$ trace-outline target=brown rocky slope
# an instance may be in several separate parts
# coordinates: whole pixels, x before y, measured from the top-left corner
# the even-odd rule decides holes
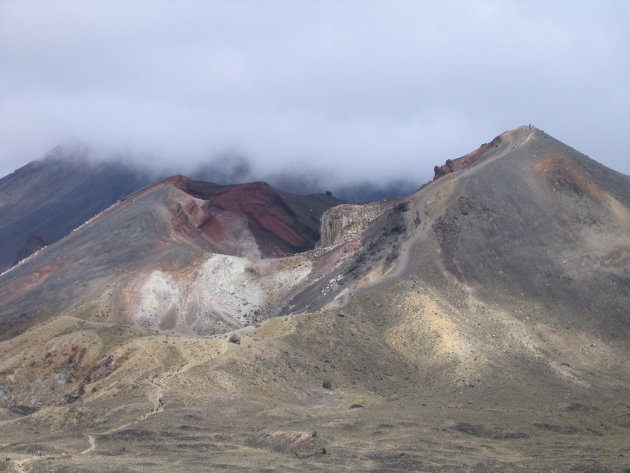
[[[325,246],[286,258],[264,259],[198,252],[202,256],[173,258],[147,275],[125,266],[106,291],[77,310],[52,310],[44,321],[0,342],[1,452],[11,459],[2,466],[8,471],[323,471],[623,472],[630,468],[626,452],[629,430],[629,329],[630,181],[534,128],[522,127],[502,134],[468,167],[452,172],[407,198],[383,204],[382,213],[351,208],[347,218],[329,211],[322,224],[332,230]],[[180,317],[192,300],[229,309],[222,315],[237,320],[244,308],[255,305],[259,313],[241,320],[238,330],[209,337],[194,336],[196,317]],[[226,326],[198,328],[196,333],[214,333],[230,328]],[[23,273],[31,284],[46,271]],[[176,319],[174,326],[146,324],[150,321],[166,321]],[[351,237],[340,237],[346,224]],[[150,192],[159,203],[166,197]],[[141,229],[153,224],[146,217]],[[36,296],[48,300],[50,291]]]

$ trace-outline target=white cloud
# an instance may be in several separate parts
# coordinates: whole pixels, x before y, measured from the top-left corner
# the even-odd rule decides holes
[[[273,1],[162,2],[158,1],[33,1],[3,0],[0,9],[0,176],[40,155],[66,139],[82,140],[99,148],[133,150],[161,162],[194,163],[227,150],[247,155],[258,167],[273,170],[306,159],[346,177],[416,177],[420,183],[431,175],[433,165],[467,152],[506,129],[530,122],[613,168],[630,173],[630,163],[623,155],[628,146],[630,70],[626,47],[630,40],[627,30],[630,7],[621,2],[549,2]]]

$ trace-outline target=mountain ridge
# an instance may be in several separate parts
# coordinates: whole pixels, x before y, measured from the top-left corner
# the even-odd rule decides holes
[[[409,471],[530,472],[626,471],[627,457],[630,354],[630,185],[628,177],[610,170],[537,129],[522,127],[500,135],[469,161],[411,195],[365,206],[341,205],[321,213],[323,241],[311,250],[274,258],[218,253],[198,228],[204,220],[195,205],[227,189],[174,177],[183,186],[201,186],[196,197],[164,181],[132,196],[0,277],[0,425],[0,449],[14,468],[98,471],[188,471],[269,469],[273,471]],[[217,199],[211,210],[218,211],[223,202]]]
[[[167,172],[125,162],[123,157],[95,158],[87,146],[72,144],[54,148],[41,159],[31,162],[10,174],[0,179],[0,265],[0,272],[12,266],[16,261],[18,251],[25,245],[27,239],[33,235],[48,242],[56,241],[101,211],[132,193],[167,177]],[[335,187],[335,192],[352,201],[361,201],[385,197],[416,188],[408,182],[391,182],[378,186],[373,183],[348,184]],[[240,182],[246,177],[255,178],[248,166],[237,165],[235,170],[230,168],[234,163],[218,160],[209,164],[210,170],[198,169],[191,174],[193,179],[206,181],[216,178],[219,185],[232,185],[230,178]],[[324,193],[323,185],[317,176],[286,172],[282,174],[267,176],[275,186],[291,193],[304,194]],[[47,199],[39,198],[44,193]]]

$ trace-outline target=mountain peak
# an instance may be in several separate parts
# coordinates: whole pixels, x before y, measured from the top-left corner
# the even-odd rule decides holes
[[[481,144],[479,148],[465,155],[455,159],[448,159],[444,165],[436,165],[434,168],[434,177],[432,181],[436,181],[448,174],[470,168],[483,160],[499,156],[519,148],[536,136],[546,136],[542,131],[531,125],[524,125],[511,130],[506,131],[499,135],[489,142]]]

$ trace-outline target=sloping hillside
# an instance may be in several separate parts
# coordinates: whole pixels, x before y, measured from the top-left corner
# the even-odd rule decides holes
[[[630,467],[626,451],[630,425],[630,363],[629,329],[630,181],[536,129],[524,126],[498,136],[469,159],[407,198],[365,206],[343,206],[324,213],[325,243],[309,251],[277,259],[221,254],[197,204],[218,197],[211,212],[238,189],[209,188],[180,178],[157,185],[137,194],[0,278],[5,338],[0,344],[0,448],[7,471],[307,471],[626,472]],[[260,249],[256,233],[231,240],[235,248]],[[256,219],[259,229],[284,228],[262,222],[285,222],[285,214],[276,209],[268,219]],[[250,199],[224,210],[248,213]]]
[[[150,183],[150,175],[119,162],[92,163],[83,154],[59,147],[47,155],[44,159],[32,162],[10,174],[0,179],[0,271],[4,271],[15,263],[18,254],[28,240],[34,237],[52,244],[88,219],[130,193]]]
[[[288,255],[313,248],[319,237],[320,218],[323,212],[338,201],[329,195],[299,196],[278,191],[262,183],[222,186],[194,181],[177,175],[137,192],[96,216],[63,239],[0,276],[0,333],[7,337],[43,320],[62,314],[109,322],[138,322],[143,326],[170,331],[217,333],[253,321],[264,307],[272,305],[310,273],[311,262],[298,257],[276,262],[259,259]],[[252,284],[237,302],[234,297],[249,280]]]

